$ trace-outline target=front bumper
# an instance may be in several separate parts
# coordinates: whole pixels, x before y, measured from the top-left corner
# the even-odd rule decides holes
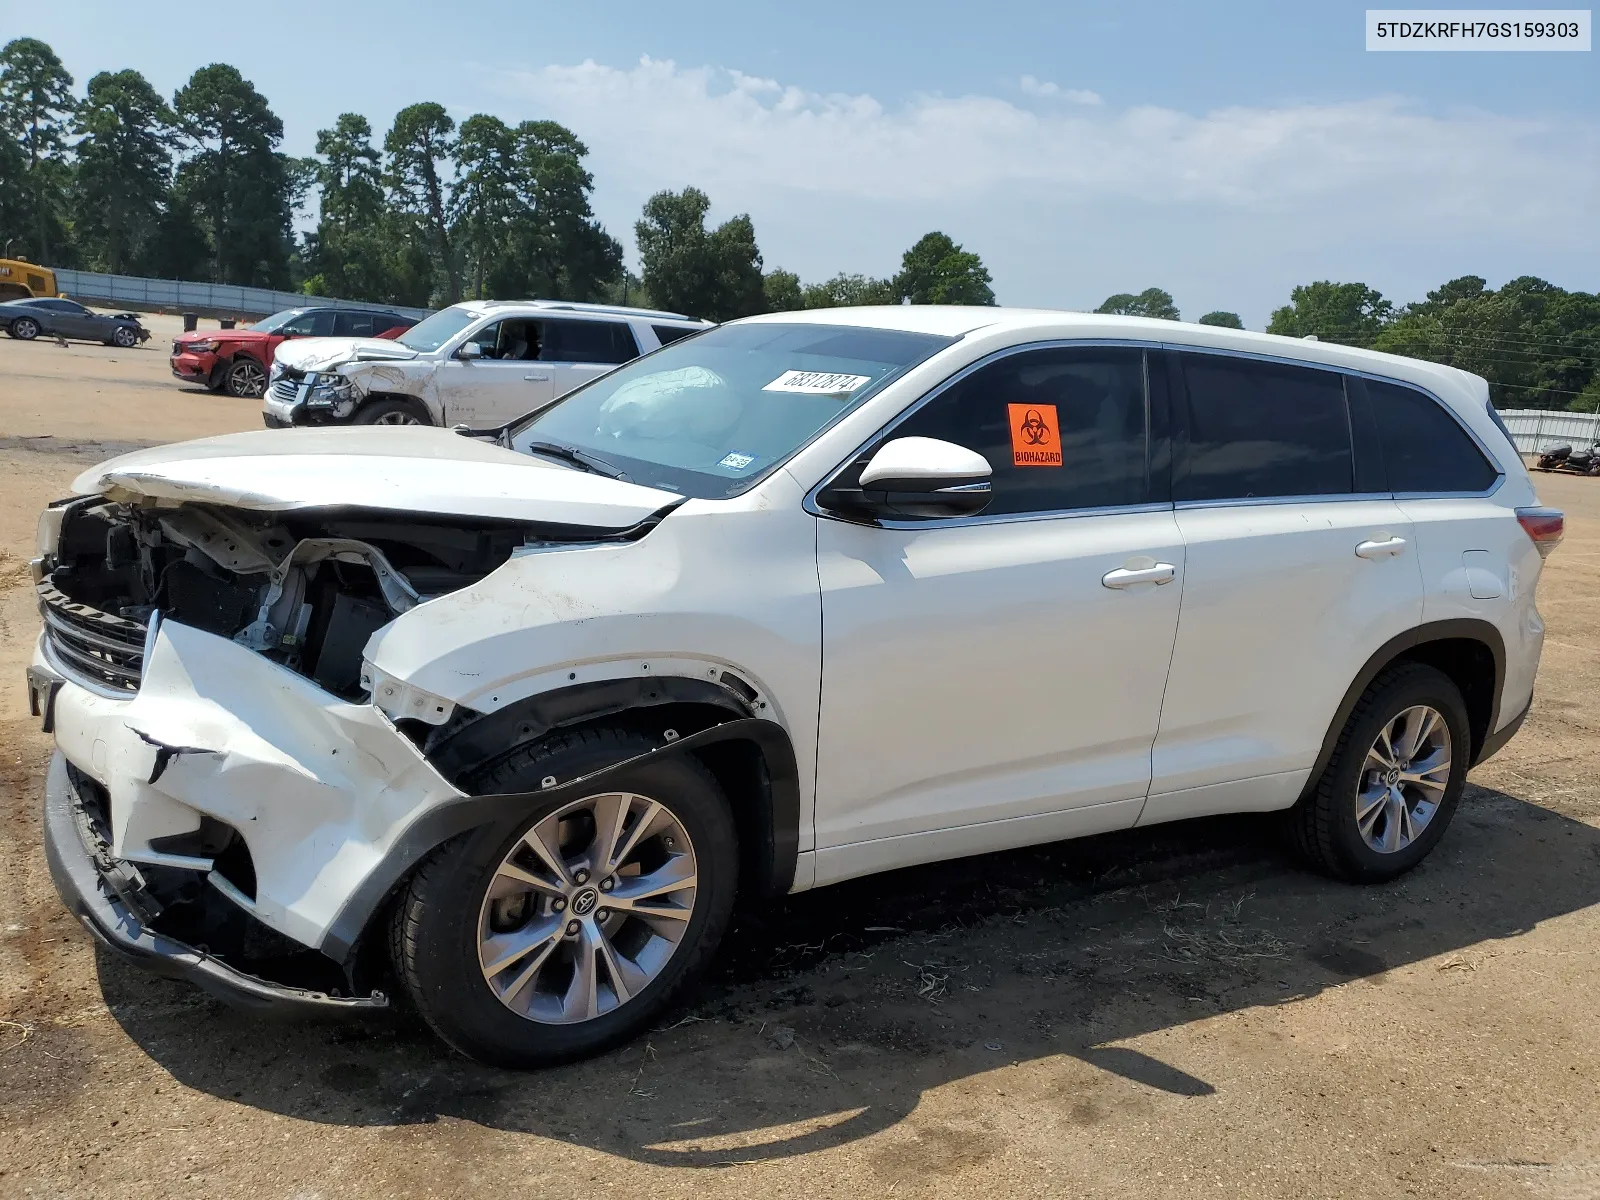
[[[34,658],[34,699],[66,760],[105,794],[107,855],[136,866],[169,864],[172,841],[194,835],[208,818],[235,830],[248,852],[255,880],[252,896],[229,896],[253,920],[296,944],[344,964],[361,929],[350,929],[352,896],[363,893],[422,815],[463,798],[377,708],[337,700],[313,682],[234,642],[170,620],[161,623],[145,658],[138,692],[113,695],[77,678],[42,637]],[[61,684],[41,688],[39,678]]]
[[[173,375],[186,381],[207,382],[217,364],[216,356],[210,353],[202,354],[187,352],[170,355],[169,362]]]
[[[259,1011],[310,1012],[355,1012],[386,1008],[389,1001],[380,991],[365,997],[345,997],[274,983],[240,971],[204,951],[151,929],[135,896],[107,870],[104,848],[96,844],[84,803],[70,775],[64,758],[58,751],[51,763],[46,781],[44,811],[44,848],[51,876],[61,900],[99,943],[131,964],[161,976],[184,980],[233,1005]]]

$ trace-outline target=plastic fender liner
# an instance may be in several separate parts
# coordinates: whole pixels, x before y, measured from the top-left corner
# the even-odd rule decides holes
[[[1488,756],[1484,748],[1495,735],[1506,671],[1504,641],[1499,629],[1489,622],[1471,618],[1452,618],[1419,625],[1390,639],[1371,656],[1348,688],[1333,718],[1308,778],[1306,795],[1315,787],[1332,756],[1351,712],[1375,677],[1407,652],[1430,643],[1454,640],[1477,641],[1488,649],[1494,663],[1494,681],[1485,736],[1473,749],[1473,766]],[[1493,745],[1496,751],[1503,743]]]
[[[400,880],[427,855],[450,838],[487,823],[531,813],[534,809],[575,799],[607,786],[609,781],[632,767],[668,756],[688,754],[708,745],[737,740],[753,741],[766,757],[771,794],[770,821],[764,823],[766,844],[755,848],[770,867],[762,892],[769,897],[784,895],[792,888],[798,855],[800,797],[796,759],[788,734],[779,724],[759,718],[738,718],[706,729],[559,785],[537,791],[466,796],[427,811],[399,835],[389,853],[347,899],[317,948],[340,963],[347,960],[356,942]]]
[[[464,777],[493,758],[560,728],[617,714],[666,704],[689,703],[724,709],[732,719],[755,715],[754,692],[744,681],[724,671],[723,677],[740,685],[674,676],[634,676],[582,683],[541,693],[474,719],[430,745],[425,753],[440,775],[460,787]]]

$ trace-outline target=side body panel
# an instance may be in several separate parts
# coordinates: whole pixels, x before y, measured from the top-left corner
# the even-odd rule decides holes
[[[988,849],[1009,839],[1061,836],[1024,823],[978,832],[975,826],[1140,800],[1149,788],[1149,762],[1178,615],[1184,555],[1170,508],[1115,514],[1085,514],[924,529],[882,529],[824,519],[818,535],[826,645],[816,818],[820,876],[843,877],[826,862],[834,848],[889,839],[866,856],[845,855],[869,869]],[[1138,555],[1175,566],[1173,583],[1112,589],[1101,578]],[[1138,803],[1089,823],[1095,830],[1133,823]]]
[[[1183,608],[1152,766],[1153,782],[1144,823],[1167,819],[1167,809],[1185,817],[1240,807],[1283,808],[1295,800],[1353,674],[1385,641],[1418,623],[1423,613],[1422,584],[1411,521],[1388,497],[1179,507],[1176,516],[1187,549]],[[1249,804],[1233,804],[1226,787],[1198,796],[1183,793],[1244,780],[1260,780]],[[1378,558],[1358,557],[1357,546],[1395,538],[1406,542],[1400,553]]]

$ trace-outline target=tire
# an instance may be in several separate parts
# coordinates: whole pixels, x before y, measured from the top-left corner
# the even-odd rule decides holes
[[[110,343],[122,349],[130,349],[136,346],[139,339],[136,331],[126,326],[119,326],[114,332]]]
[[[432,425],[431,421],[424,410],[417,403],[402,399],[380,399],[367,403],[354,414],[352,423],[359,425]]]
[[[224,374],[224,388],[230,396],[242,399],[260,399],[265,393],[267,382],[267,371],[258,360],[246,354],[239,354],[226,366]]]
[[[11,336],[19,340],[30,341],[38,337],[41,330],[39,323],[32,317],[19,317],[10,324],[9,331]]]
[[[512,1068],[536,1068],[596,1054],[643,1032],[700,977],[718,947],[731,915],[737,886],[738,858],[734,821],[715,777],[687,755],[627,771],[595,796],[559,802],[466,833],[437,849],[414,873],[395,907],[390,929],[391,960],[406,996],[428,1025],[453,1048],[487,1065]],[[574,732],[514,753],[477,780],[475,790],[488,793],[536,790],[547,778],[572,779],[658,745],[640,733],[604,728]],[[668,879],[676,889],[645,903],[650,920],[606,907],[621,902],[630,878],[649,889],[651,880]],[[612,876],[582,879],[580,866],[604,869],[601,830],[620,826],[624,865]],[[560,887],[550,859],[532,856],[534,839],[556,850],[570,876]],[[686,908],[683,904],[685,871],[694,880]],[[688,920],[658,915],[664,902]],[[546,882],[526,888],[532,871]],[[580,978],[581,960],[595,964]],[[635,823],[620,825],[619,809]],[[645,835],[628,850],[636,830]]]
[[[1419,663],[1404,663],[1380,673],[1363,694],[1344,725],[1332,756],[1314,788],[1288,814],[1291,841],[1311,866],[1335,878],[1353,882],[1382,882],[1408,872],[1427,856],[1442,837],[1458,805],[1470,764],[1471,737],[1466,706],[1456,685],[1440,671]],[[1440,727],[1417,753],[1419,762],[1435,764],[1413,774],[1400,772],[1401,764],[1410,768],[1406,744],[1410,728],[1401,719],[1421,709],[1436,714]],[[1381,737],[1387,732],[1394,752],[1387,770],[1377,766]],[[1443,760],[1431,748],[1433,735],[1443,738]],[[1407,809],[1401,816],[1394,802],[1396,789]],[[1427,784],[1407,780],[1429,776]],[[1363,807],[1368,806],[1365,820],[1358,814]]]

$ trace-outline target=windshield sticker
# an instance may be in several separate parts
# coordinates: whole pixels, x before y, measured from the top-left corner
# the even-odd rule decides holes
[[[740,471],[746,469],[755,461],[757,456],[735,452],[731,452],[719,461],[717,465],[731,470]]]
[[[871,377],[851,374],[800,370],[788,370],[761,390],[765,391],[788,392],[822,395],[847,395],[870,382]]]
[[[1008,404],[1009,420],[1014,467],[1062,467],[1063,458],[1058,439],[1057,411],[1055,405],[1030,405]]]

